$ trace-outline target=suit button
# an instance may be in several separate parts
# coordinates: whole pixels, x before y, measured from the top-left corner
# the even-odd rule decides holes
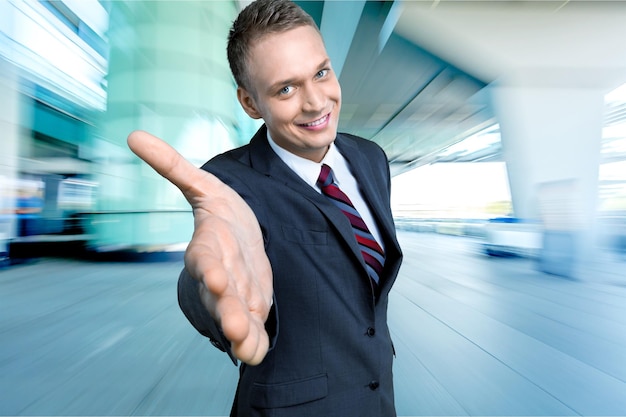
[[[373,337],[374,336],[376,332],[374,328],[370,327],[367,329],[367,333],[366,333],[369,337]]]
[[[369,384],[369,388],[373,391],[377,389],[379,386],[379,382],[376,380],[372,380]]]

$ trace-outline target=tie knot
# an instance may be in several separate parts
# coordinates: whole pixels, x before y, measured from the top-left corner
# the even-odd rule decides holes
[[[317,181],[317,185],[321,188],[323,188],[329,185],[334,182],[334,178],[332,170],[327,164],[323,164],[321,168],[320,174]]]

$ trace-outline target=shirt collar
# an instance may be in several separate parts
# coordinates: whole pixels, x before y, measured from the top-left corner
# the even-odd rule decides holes
[[[267,135],[268,141],[270,146],[283,162],[296,173],[299,177],[316,190],[320,191],[316,184],[317,180],[319,176],[322,164],[327,164],[332,168],[337,167],[343,158],[335,146],[334,142],[331,143],[327,152],[322,161],[318,163],[296,155],[286,150],[275,143],[268,130]],[[334,168],[335,180],[339,185],[340,181],[337,177]]]

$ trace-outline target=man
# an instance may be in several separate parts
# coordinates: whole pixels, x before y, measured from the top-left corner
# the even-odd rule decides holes
[[[371,141],[336,132],[341,104],[341,91],[316,24],[296,5],[286,0],[258,0],[244,9],[235,21],[229,35],[228,58],[238,87],[237,98],[248,115],[266,122],[247,145],[214,158],[198,171],[164,143],[144,132],[131,133],[128,144],[142,158],[181,189],[194,209],[195,231],[185,256],[185,267],[179,280],[179,299],[182,310],[195,328],[236,361],[241,359],[240,376],[231,416],[330,416],[395,416],[392,373],[393,347],[387,324],[387,296],[399,269],[402,255],[396,238],[389,202],[390,173],[384,151]]]

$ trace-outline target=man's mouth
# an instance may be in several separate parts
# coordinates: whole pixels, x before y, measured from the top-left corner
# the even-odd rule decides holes
[[[329,114],[327,114],[321,118],[317,120],[307,123],[299,124],[299,126],[306,127],[315,127],[323,124],[327,122],[330,116],[330,112]]]

